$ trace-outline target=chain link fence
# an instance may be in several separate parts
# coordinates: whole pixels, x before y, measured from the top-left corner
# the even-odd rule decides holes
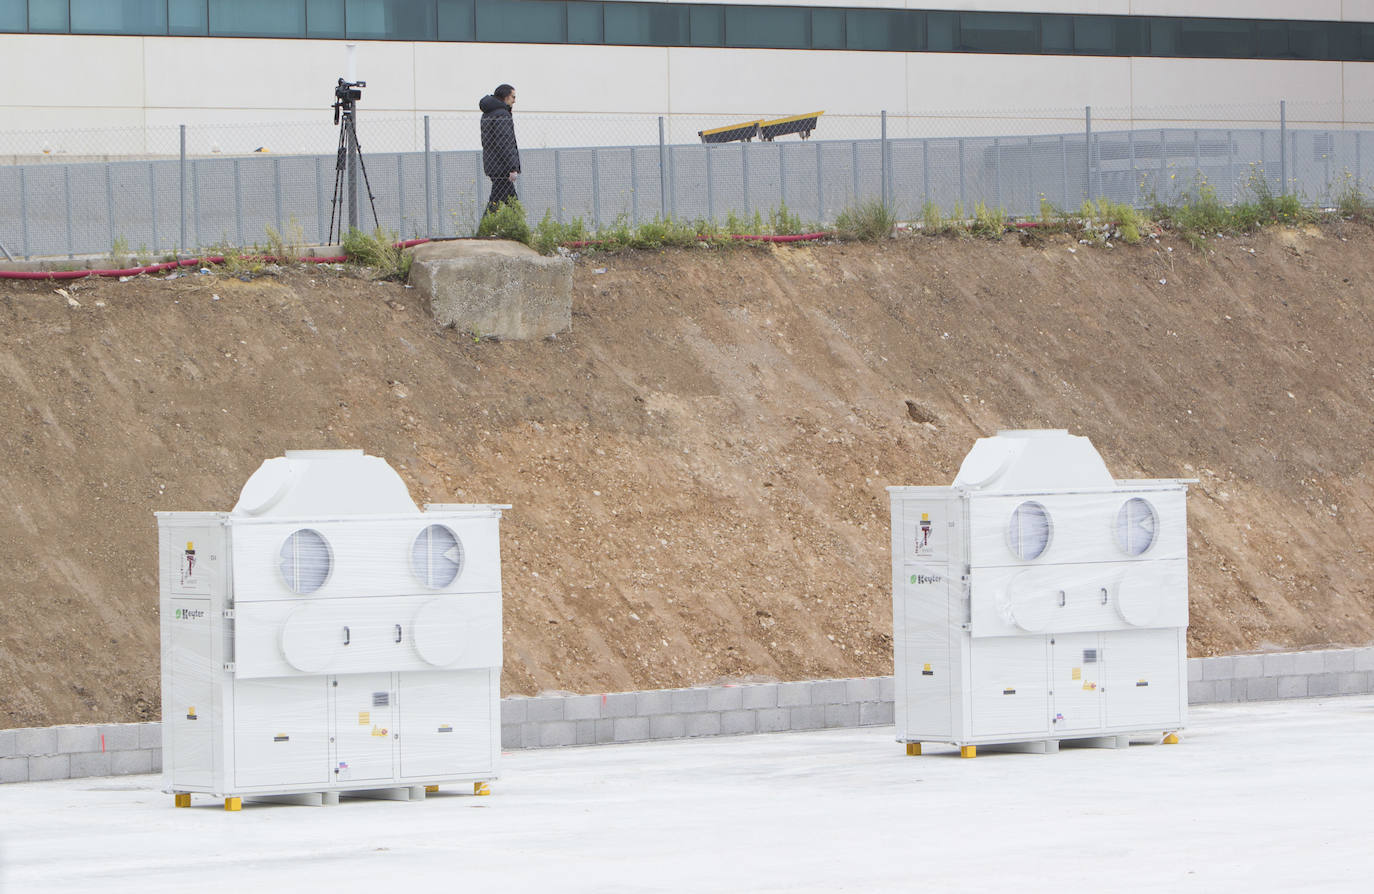
[[[1205,181],[1223,203],[1236,202],[1258,187],[1328,207],[1348,188],[1364,189],[1366,158],[1374,149],[1374,111],[1345,102],[1215,107],[1032,109],[911,115],[820,115],[808,140],[794,134],[767,141],[703,143],[699,132],[778,115],[618,116],[514,114],[521,164],[516,190],[533,223],[548,215],[563,223],[580,218],[589,229],[668,217],[685,220],[766,217],[783,204],[807,224],[829,225],[842,210],[871,201],[884,201],[902,218],[917,219],[928,202],[948,216],[959,207],[970,216],[978,203],[1021,217],[1038,216],[1043,200],[1068,211],[1098,197],[1139,206],[1176,200]],[[268,227],[322,244],[339,231],[349,190],[338,168],[340,132],[325,115],[318,121],[0,134],[0,258],[106,255],[117,244],[139,255],[266,243]],[[359,171],[359,221],[367,230],[378,224],[404,238],[472,235],[487,205],[492,183],[484,170],[478,115],[371,117],[363,109],[356,120],[365,176]]]

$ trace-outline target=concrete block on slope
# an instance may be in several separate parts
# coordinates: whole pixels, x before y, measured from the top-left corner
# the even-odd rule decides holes
[[[495,240],[451,240],[431,243],[411,248],[413,259],[410,276],[412,285],[428,300],[437,324],[443,327],[453,327],[482,336],[493,336],[505,339],[539,339],[567,330],[571,324],[573,264],[569,258],[547,257],[518,242]]]

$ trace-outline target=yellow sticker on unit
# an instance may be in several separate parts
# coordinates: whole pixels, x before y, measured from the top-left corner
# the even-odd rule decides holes
[[[1093,688],[1089,681],[1084,681],[1082,687],[1083,690],[1089,690]]]
[[[366,711],[360,711],[358,714],[358,725],[362,726],[366,726],[370,724],[370,712]]]
[[[387,729],[378,727],[374,725],[371,731],[370,735],[374,737],[380,737],[384,738],[389,734]]]
[[[1076,667],[1072,669],[1071,675],[1073,680],[1081,680],[1081,668]]]

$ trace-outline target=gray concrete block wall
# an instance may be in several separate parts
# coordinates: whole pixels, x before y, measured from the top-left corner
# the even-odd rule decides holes
[[[890,725],[894,717],[894,679],[887,677],[749,684],[609,694],[504,698],[501,703],[501,743],[508,750],[791,731]],[[1188,702],[1197,704],[1374,693],[1374,647],[1189,659],[1187,669]],[[0,730],[0,783],[157,772],[161,770],[161,728],[159,722]]]

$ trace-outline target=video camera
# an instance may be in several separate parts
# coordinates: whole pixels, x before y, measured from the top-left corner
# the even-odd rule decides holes
[[[334,124],[338,126],[340,119],[340,111],[345,108],[351,111],[354,104],[361,99],[362,89],[367,86],[365,81],[348,82],[343,78],[339,78],[334,91],[336,99],[332,107],[334,114]]]

